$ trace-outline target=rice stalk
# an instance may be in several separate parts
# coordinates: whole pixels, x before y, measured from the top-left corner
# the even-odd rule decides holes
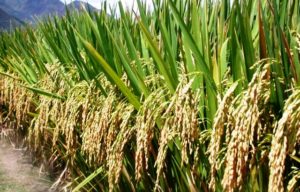
[[[268,64],[266,64],[254,74],[252,80],[249,84],[247,90],[240,95],[236,97],[234,103],[230,106],[228,114],[230,120],[227,125],[232,131],[230,135],[230,139],[225,156],[225,168],[222,183],[223,189],[227,191],[243,190],[244,183],[248,170],[251,170],[251,159],[256,157],[257,148],[255,143],[259,140],[259,133],[265,128],[264,120],[264,114],[270,98],[270,81],[266,78]]]
[[[234,92],[237,86],[236,82],[228,89],[222,100],[219,104],[219,106],[214,119],[213,128],[211,135],[210,143],[208,149],[209,157],[209,161],[211,166],[210,175],[211,176],[209,186],[212,191],[215,191],[216,179],[216,171],[220,168],[219,166],[221,163],[218,159],[219,152],[222,147],[222,139],[224,136],[225,132],[225,128],[228,124],[229,118],[228,120],[229,109],[232,104],[234,97]]]
[[[8,106],[8,112],[4,118],[2,122],[3,124],[5,119],[15,118],[16,123],[14,127],[18,130],[22,128],[23,124],[28,122],[28,120],[27,116],[31,109],[33,96],[33,93],[22,86],[17,80],[10,78],[7,76],[2,76],[1,81],[0,104],[3,106]]]
[[[35,98],[35,102],[40,104],[31,112],[38,112],[36,116],[32,120],[30,124],[28,136],[28,141],[32,144],[35,151],[40,151],[38,148],[45,145],[50,141],[56,142],[58,135],[57,136],[58,129],[55,128],[60,124],[56,124],[53,122],[60,122],[64,111],[64,105],[63,101],[56,99],[43,95],[39,95]],[[47,65],[48,71],[49,69],[50,76],[45,76],[38,82],[38,86],[48,91],[63,95],[70,88],[65,82],[62,78],[59,72],[59,68],[56,63],[52,65]],[[54,134],[50,136],[49,131],[50,129],[54,129]]]
[[[112,191],[117,187],[115,186],[119,183],[120,175],[121,171],[122,171],[124,156],[124,149],[125,147],[134,135],[135,131],[133,125],[133,121],[132,117],[134,110],[133,106],[122,103],[121,103],[117,106],[117,110],[119,120],[120,122],[119,124],[120,128],[115,140],[109,149],[107,158],[108,174],[109,190]]]
[[[83,121],[82,148],[83,151],[88,154],[89,158],[89,162],[92,164],[96,163],[97,164],[103,163],[106,159],[107,155],[107,145],[110,143],[107,143],[107,137],[109,133],[110,128],[111,118],[114,108],[114,104],[116,100],[116,98],[113,92],[111,92],[106,99],[100,96],[92,95],[98,97],[96,101],[89,100],[96,104],[96,108],[91,107],[89,112],[87,113],[87,117],[84,123]],[[117,131],[117,126],[116,129]]]
[[[181,166],[189,164],[191,155],[197,151],[196,143],[198,142],[200,137],[198,115],[198,111],[197,109],[199,100],[198,99],[197,94],[192,92],[191,88],[193,80],[187,82],[187,78],[183,76],[183,79],[180,83],[174,95],[171,99],[165,111],[162,116],[164,120],[164,124],[159,137],[159,145],[157,159],[155,163],[156,169],[157,177],[154,190],[158,190],[160,188],[159,185],[160,178],[163,174],[163,169],[166,165],[165,162],[166,156],[170,143],[174,142],[175,144],[178,138],[181,146],[177,146],[181,156]],[[202,158],[197,157],[198,159]]]
[[[137,147],[135,157],[135,172],[136,180],[138,181],[142,179],[142,172],[148,170],[148,164],[149,156],[152,149],[153,152],[153,146],[152,144],[156,130],[156,122],[159,118],[165,108],[163,100],[165,90],[158,89],[150,94],[145,100],[143,104],[138,112],[136,116],[136,122],[135,126],[136,134],[136,143]]]
[[[299,144],[300,138],[300,133],[299,129],[300,123],[299,119],[300,117],[300,92],[298,89],[294,89],[292,94],[286,101],[283,114],[276,126],[276,129],[274,129],[274,135],[272,141],[269,157],[270,176],[269,177],[269,191],[285,191],[284,182],[284,174],[286,167],[286,161],[287,155],[296,153],[295,148],[296,144]]]

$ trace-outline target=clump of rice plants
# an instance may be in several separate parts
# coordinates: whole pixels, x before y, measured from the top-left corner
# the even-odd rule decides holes
[[[121,3],[107,15],[108,9],[104,3],[102,12],[67,12],[66,17],[55,17],[39,23],[36,27],[26,27],[10,33],[2,33],[0,39],[0,103],[3,108],[1,122],[15,121],[15,131],[25,130],[27,144],[37,157],[46,160],[48,166],[59,175],[54,186],[76,191],[141,191],[145,190],[168,191],[298,191],[300,186],[299,175],[299,87],[300,76],[299,43],[299,1],[289,1],[247,0],[243,1],[175,0],[153,1],[153,9],[149,10],[142,1],[137,0],[138,10],[126,10]]]

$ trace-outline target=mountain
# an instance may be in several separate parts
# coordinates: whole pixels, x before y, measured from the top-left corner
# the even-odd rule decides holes
[[[74,1],[73,1],[66,6],[72,10],[73,9],[80,10],[84,9],[92,11],[100,11],[88,3],[86,2],[76,0]]]
[[[8,30],[17,26],[21,25],[22,23],[22,22],[13,16],[7,13],[1,9],[0,10],[0,30]]]
[[[0,9],[4,10],[9,14],[24,21],[34,21],[34,16],[41,17],[46,16],[50,14],[56,14],[61,16],[65,14],[65,11],[66,5],[59,0],[0,0]],[[91,10],[98,10],[87,3],[79,1],[75,1],[66,6],[71,8],[73,7],[77,9],[81,9],[83,7],[87,8],[91,8]]]
[[[33,20],[33,16],[44,16],[49,14],[58,13],[62,13],[64,10],[65,5],[59,0],[0,0],[0,8],[10,14],[22,20],[32,21]]]

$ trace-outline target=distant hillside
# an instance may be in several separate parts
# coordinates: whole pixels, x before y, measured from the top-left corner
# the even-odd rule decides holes
[[[64,15],[65,13],[65,4],[63,3],[59,0],[0,0],[0,9],[4,10],[9,14],[15,17],[25,21],[33,21],[35,16],[39,17],[44,16],[51,14]],[[73,8],[80,9],[83,5],[85,8],[90,7],[92,11],[93,10],[97,10],[97,9],[86,3],[78,1],[74,1],[67,6],[70,7],[75,7]]]
[[[1,9],[0,10],[0,30],[4,30],[3,29],[7,30],[11,28],[13,28],[17,26],[21,25],[22,22],[13,16],[7,13]]]

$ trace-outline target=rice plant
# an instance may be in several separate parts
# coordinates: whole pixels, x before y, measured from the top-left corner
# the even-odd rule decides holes
[[[22,130],[30,149],[38,159],[47,160],[48,168],[58,175],[57,182],[52,186],[75,191],[273,191],[299,191],[299,158],[299,128],[300,36],[300,1],[252,0],[236,1],[190,0],[153,0],[153,10],[149,10],[142,1],[137,0],[138,11],[126,10],[121,3],[107,15],[109,9],[104,2],[102,12],[68,12],[65,17],[46,18],[35,27],[28,26],[0,36],[0,103],[3,107],[2,123],[15,121],[14,127],[16,132]]]

